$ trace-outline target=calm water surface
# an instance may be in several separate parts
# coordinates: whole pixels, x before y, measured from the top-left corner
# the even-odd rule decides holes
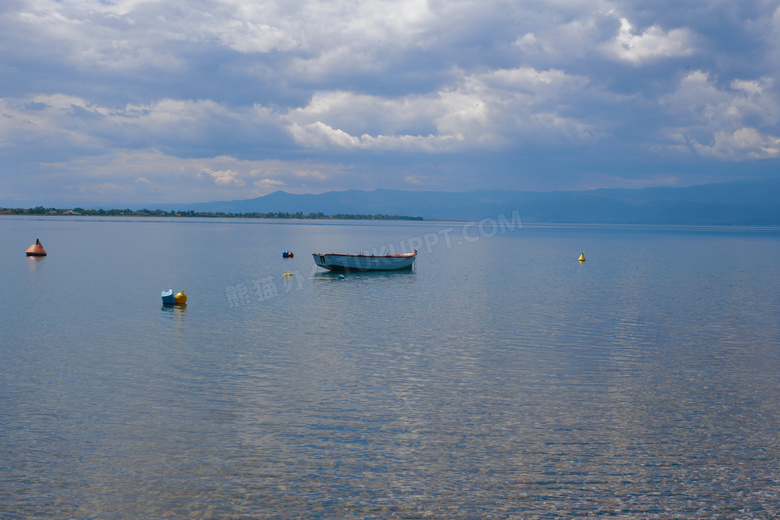
[[[0,230],[0,518],[271,518],[430,518],[434,519],[611,517],[616,518],[778,518],[780,508],[780,230],[571,226],[515,229],[442,222],[385,222],[1,217]],[[333,275],[314,267],[311,252],[400,251],[413,246],[420,251],[413,272]],[[162,307],[159,293],[168,288],[188,293],[187,306]],[[34,260],[23,253],[39,237],[50,256]],[[294,251],[294,259],[282,259],[282,248]]]

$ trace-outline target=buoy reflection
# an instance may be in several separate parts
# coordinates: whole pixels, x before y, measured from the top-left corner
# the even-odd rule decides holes
[[[26,259],[28,263],[28,268],[30,272],[34,272],[38,270],[42,264],[45,257],[43,256],[27,256]]]
[[[182,317],[186,314],[187,306],[186,304],[181,304],[171,305],[163,304],[160,309],[163,311],[163,315],[177,318]]]

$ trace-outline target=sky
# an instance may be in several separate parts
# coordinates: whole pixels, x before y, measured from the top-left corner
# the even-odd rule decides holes
[[[483,189],[538,191],[678,186],[780,176],[780,3],[776,0],[630,0],[391,0],[3,0],[0,4],[0,203],[63,204],[67,207],[101,204],[178,203],[249,199],[281,190],[291,193],[386,189],[452,191]]]

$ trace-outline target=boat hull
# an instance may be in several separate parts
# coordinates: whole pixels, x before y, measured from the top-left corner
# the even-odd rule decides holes
[[[313,253],[313,257],[315,262],[318,266],[331,271],[342,272],[390,271],[403,270],[408,270],[412,269],[416,255],[416,251],[412,253],[393,255],[362,255],[327,253]]]

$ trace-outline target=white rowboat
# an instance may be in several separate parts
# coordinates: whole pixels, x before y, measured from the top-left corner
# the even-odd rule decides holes
[[[313,257],[316,265],[331,271],[347,272],[354,271],[362,272],[367,271],[382,271],[412,269],[413,264],[416,257],[417,251],[413,251],[415,252],[402,254],[374,255],[350,254],[326,253],[313,253]]]

